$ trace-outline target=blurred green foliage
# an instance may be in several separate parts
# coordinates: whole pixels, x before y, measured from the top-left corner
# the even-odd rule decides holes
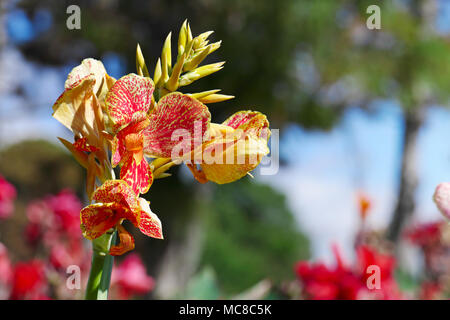
[[[222,289],[228,293],[237,293],[255,284],[262,279],[267,278],[277,281],[294,278],[292,269],[295,262],[301,259],[309,259],[309,243],[306,237],[298,230],[297,225],[291,212],[287,207],[285,197],[270,187],[256,183],[247,177],[233,184],[214,186],[214,193],[211,204],[211,208],[205,217],[206,242],[201,264],[212,266],[217,273],[217,277]]]
[[[80,196],[84,194],[84,188],[85,174],[83,170],[69,154],[61,147],[44,140],[31,140],[12,145],[4,149],[0,150],[0,173],[18,189],[18,193],[23,201],[27,201],[41,197],[51,193],[56,193],[65,188],[70,188]]]

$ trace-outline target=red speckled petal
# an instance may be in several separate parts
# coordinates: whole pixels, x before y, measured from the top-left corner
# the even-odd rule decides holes
[[[119,243],[120,244],[111,246],[109,253],[113,256],[118,256],[123,254],[134,249],[135,248],[135,244],[133,236],[121,225],[117,226],[119,238]]]
[[[246,134],[251,134],[268,139],[268,134],[271,132],[267,129],[269,128],[269,123],[265,115],[259,112],[251,111],[241,111],[234,114],[222,123],[235,129],[239,129],[243,130]]]
[[[108,230],[116,225],[118,221],[123,217],[121,216],[128,213],[125,212],[130,210],[125,207],[116,203],[96,203],[88,206],[82,209],[80,213],[81,225],[84,237],[90,240],[95,239],[102,235]]]
[[[173,147],[180,144],[180,140],[175,138],[172,142],[172,135],[176,129],[184,129],[186,133],[189,133],[189,139],[184,139],[182,144],[187,147],[182,150],[194,150],[194,137],[201,145],[205,132],[209,129],[209,125],[211,116],[209,110],[205,105],[194,98],[180,93],[172,93],[163,96],[149,116],[150,124],[144,131],[144,149],[147,154],[158,157],[170,158]],[[198,129],[194,130],[196,124]]]
[[[134,156],[130,156],[124,164],[121,169],[120,174],[122,180],[126,181],[136,195],[147,193],[153,181],[152,173],[150,167],[144,157],[139,164]]]
[[[147,118],[145,113],[139,112],[133,115],[133,118],[130,124],[124,128],[120,130],[114,138],[112,145],[112,160],[111,160],[113,167],[117,166],[119,164],[123,164],[131,154],[131,151],[135,151],[138,149],[143,150],[143,139],[142,130],[146,128],[149,124],[149,120]]]
[[[159,239],[163,239],[162,228],[161,222],[157,216],[150,210],[149,204],[144,198],[139,198],[139,202],[141,206],[141,213],[138,226],[141,232],[147,236]]]
[[[106,96],[106,103],[107,111],[109,115],[115,123],[115,128],[119,128],[131,122],[134,114],[138,112],[146,114],[150,107],[152,94],[154,90],[154,85],[152,79],[133,74],[129,74],[117,80]]]
[[[113,167],[115,167],[119,164],[123,163],[125,160],[127,153],[123,137],[121,136],[119,132],[114,138],[112,142],[112,154],[111,163]]]
[[[97,202],[108,203],[116,203],[120,205],[124,206],[134,212],[138,212],[139,208],[136,194],[133,191],[130,187],[125,181],[119,180],[107,180],[103,185],[96,189],[93,195],[93,199]]]
[[[99,150],[97,147],[89,145],[87,142],[87,138],[86,137],[82,137],[84,138],[77,139],[73,145],[76,150],[84,152],[95,152]]]

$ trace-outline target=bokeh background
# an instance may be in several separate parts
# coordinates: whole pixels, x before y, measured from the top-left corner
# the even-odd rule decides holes
[[[23,229],[26,222],[25,207],[29,201],[70,188],[84,201],[84,172],[57,141],[58,136],[71,140],[70,132],[51,117],[51,106],[62,91],[68,72],[88,56],[102,60],[109,74],[116,78],[135,71],[135,44],[140,43],[151,74],[166,35],[172,30],[175,40],[183,20],[188,19],[194,34],[214,29],[213,41],[223,40],[222,46],[208,61],[227,61],[223,70],[189,87],[189,93],[218,87],[236,99],[209,106],[215,123],[220,122],[233,112],[243,109],[256,109],[267,115],[273,129],[280,129],[280,167],[275,175],[262,175],[256,170],[254,179],[247,177],[232,185],[197,184],[184,167],[173,168],[174,177],[157,181],[146,196],[163,223],[165,241],[159,241],[136,234],[136,247],[156,285],[147,298],[217,298],[262,291],[276,297],[286,297],[285,284],[295,279],[294,264],[300,260],[333,262],[332,244],[336,244],[347,261],[355,260],[354,241],[361,228],[361,193],[370,199],[370,210],[363,223],[389,243],[400,269],[411,279],[420,279],[424,273],[420,250],[407,242],[402,235],[407,226],[442,220],[431,198],[437,183],[450,179],[450,114],[448,110],[450,85],[450,2],[445,0],[322,0],[282,0],[274,1],[234,0],[66,1],[0,0],[0,173],[18,189],[14,213],[8,220],[0,221],[0,240],[12,253],[12,260],[31,259],[35,254],[23,242]],[[70,30],[66,27],[67,7],[72,4],[81,7],[81,30]],[[381,30],[368,30],[366,8],[373,3],[381,7]]]

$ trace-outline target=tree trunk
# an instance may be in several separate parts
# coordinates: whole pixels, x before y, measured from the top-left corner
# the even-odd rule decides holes
[[[398,241],[403,227],[414,211],[415,207],[415,193],[418,183],[416,163],[417,149],[417,138],[419,130],[423,121],[422,117],[422,113],[420,109],[414,109],[414,111],[409,112],[405,110],[405,123],[403,139],[403,145],[401,167],[401,177],[396,208],[387,232],[387,239],[395,243]]]

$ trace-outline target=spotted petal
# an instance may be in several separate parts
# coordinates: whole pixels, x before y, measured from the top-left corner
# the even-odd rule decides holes
[[[250,111],[241,111],[234,114],[227,119],[222,124],[233,128],[234,129],[239,129],[243,130],[247,134],[251,134],[258,137],[262,137],[268,140],[268,135],[270,134],[269,127],[269,123],[266,116],[260,112]]]
[[[197,144],[201,145],[203,137],[209,128],[211,115],[207,107],[196,99],[181,93],[176,92],[163,96],[149,116],[150,124],[144,131],[144,150],[148,155],[157,157],[168,158],[172,157],[172,150],[176,145],[182,150],[189,150],[185,152],[194,150]],[[181,142],[174,135],[178,135],[178,137],[184,137]]]
[[[115,203],[120,205],[128,209],[133,212],[139,212],[139,208],[138,204],[137,197],[133,191],[130,187],[125,181],[121,180],[107,180],[103,185],[96,189],[93,195],[93,199],[97,202],[106,203]]]
[[[112,145],[112,160],[111,160],[113,167],[117,166],[119,164],[123,164],[127,160],[127,156],[132,152],[138,149],[143,150],[143,137],[142,130],[148,126],[149,122],[145,113],[139,112],[135,113],[129,125],[119,131],[114,137]]]
[[[265,115],[258,112],[247,111],[243,111],[235,114],[229,118],[220,126],[212,126],[215,130],[213,139],[203,145],[201,169],[200,173],[192,167],[189,167],[199,182],[211,181],[220,184],[229,183],[237,180],[243,177],[249,172],[258,166],[263,156],[268,154],[267,140],[270,135],[269,124]],[[232,130],[226,129],[226,127],[234,129]]]
[[[106,107],[109,115],[115,124],[116,129],[128,124],[132,121],[134,114],[138,112],[146,114],[150,107],[152,94],[154,90],[154,86],[153,82],[150,78],[139,76],[135,74],[129,74],[116,81],[114,85],[109,91],[106,97]]]
[[[92,204],[82,209],[80,213],[81,225],[84,237],[90,240],[98,238],[102,235],[108,230],[116,225],[123,215],[127,215],[126,211],[129,211],[129,209],[117,203],[95,203],[97,204]]]
[[[79,139],[78,139],[74,142],[73,147],[77,150],[83,152],[94,152],[100,150],[97,147],[89,145],[86,137],[84,137]]]
[[[126,181],[136,195],[141,194],[139,193],[145,194],[149,189],[153,181],[152,173],[150,167],[144,157],[141,160],[139,164],[134,156],[130,156],[121,168],[120,176],[123,181]]]
[[[137,226],[143,234],[147,235],[147,236],[159,239],[163,239],[163,236],[161,222],[157,216],[157,215],[153,213],[150,209],[149,204],[145,199],[139,197],[139,202],[141,207],[141,211],[139,223]]]

